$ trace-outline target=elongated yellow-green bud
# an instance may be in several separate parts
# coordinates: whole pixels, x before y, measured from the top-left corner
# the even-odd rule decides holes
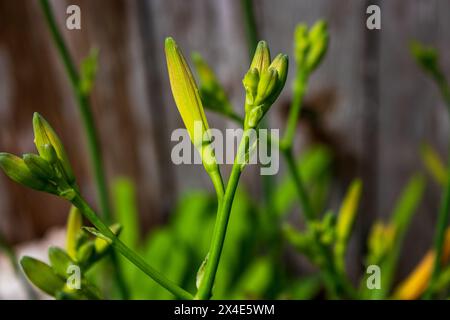
[[[75,182],[75,178],[65,150],[59,138],[53,129],[45,119],[38,113],[34,113],[33,118],[33,126],[35,138],[35,144],[38,151],[40,155],[50,162],[53,159],[48,159],[45,157],[49,157],[49,151],[47,145],[51,145],[54,149],[64,171],[65,178],[69,184],[73,184]]]
[[[362,181],[359,179],[357,179],[352,182],[341,206],[338,216],[338,220],[336,228],[336,235],[339,241],[347,242],[351,232],[356,216],[357,210],[359,203],[361,195],[362,189]]]
[[[67,223],[66,232],[66,248],[67,252],[71,258],[75,260],[77,256],[77,242],[79,233],[82,227],[82,215],[78,208],[72,205],[69,215]]]
[[[0,166],[5,173],[7,175],[14,181],[18,183],[33,189],[52,193],[56,193],[56,189],[48,182],[42,179],[36,175],[32,173],[28,166],[26,165],[24,160],[14,155],[7,153],[0,153]]]
[[[214,154],[211,150],[211,139],[208,132],[209,127],[207,120],[199,94],[198,89],[189,67],[181,51],[173,39],[168,37],[165,42],[165,49],[168,72],[173,96],[178,109],[192,142],[199,152],[206,170],[209,172],[217,171],[218,167]]]
[[[25,163],[32,173],[34,175],[44,180],[44,181],[51,180],[55,175],[54,169],[52,167],[50,163],[46,160],[37,155],[33,154],[24,154],[23,157],[22,157]]]
[[[202,144],[202,140],[198,141],[194,141],[194,128],[196,120],[202,124],[202,131],[207,131],[209,127],[199,94],[198,93],[198,89],[189,67],[181,51],[173,39],[169,37],[165,42],[165,49],[167,65],[171,87],[174,99],[180,114],[192,140],[196,147],[200,147]],[[199,136],[203,136],[203,132]]]

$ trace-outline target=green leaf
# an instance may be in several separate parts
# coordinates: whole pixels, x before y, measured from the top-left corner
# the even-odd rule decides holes
[[[77,245],[82,225],[82,215],[78,208],[71,206],[67,222],[66,233],[66,249],[68,254],[72,259],[76,259],[77,249]]]
[[[20,263],[28,279],[37,287],[46,293],[52,296],[56,296],[57,292],[63,289],[65,285],[65,281],[56,274],[50,266],[38,260],[31,257],[26,256],[21,259]]]

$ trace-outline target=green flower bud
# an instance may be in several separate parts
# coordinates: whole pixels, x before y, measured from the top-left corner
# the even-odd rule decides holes
[[[58,159],[58,157],[54,148],[51,144],[45,144],[42,149],[42,158],[43,158],[49,162],[51,164],[55,164]]]
[[[276,70],[272,68],[270,68],[262,72],[260,80],[258,84],[257,93],[257,95],[254,103],[257,107],[258,106],[262,105],[267,98],[269,98],[276,88],[278,79],[278,75]]]
[[[95,252],[95,245],[93,241],[89,241],[85,243],[78,249],[76,256],[76,261],[77,261],[84,265],[84,264],[88,264],[91,259],[94,258]]]
[[[54,149],[64,171],[65,178],[69,184],[73,184],[75,182],[75,178],[66,153],[62,143],[57,135],[53,129],[43,117],[38,113],[34,113],[33,120],[33,126],[35,137],[35,144],[39,153],[43,157],[49,157],[49,151],[47,145],[51,145]],[[51,162],[52,159],[45,158],[47,161]]]
[[[51,180],[55,175],[55,174],[54,170],[49,162],[37,155],[33,154],[24,154],[22,158],[27,166],[30,170],[32,174],[44,180]]]
[[[78,238],[81,230],[82,224],[82,216],[78,208],[72,205],[69,215],[67,223],[66,234],[66,249],[68,254],[72,259],[76,259],[77,245],[79,241]]]
[[[246,92],[246,105],[253,105],[256,97],[259,80],[259,71],[255,68],[253,68],[248,71],[244,77],[243,82],[244,88]]]
[[[28,166],[26,165],[24,160],[14,155],[6,153],[0,153],[0,166],[5,173],[7,175],[14,181],[18,183],[28,187],[39,191],[43,191],[56,194],[57,192],[56,188],[48,182],[40,178],[36,175],[32,173]]]
[[[246,116],[244,122],[244,129],[256,127],[262,118],[280,94],[286,82],[288,66],[288,59],[287,55],[281,54],[277,55],[275,59],[270,64],[270,54],[265,42],[260,42],[249,70],[244,77],[243,81],[243,85],[246,92],[245,108]],[[256,108],[260,109],[254,110]]]
[[[311,72],[318,66],[326,52],[328,47],[328,41],[329,39],[326,21],[320,20],[311,27],[309,31],[305,24],[299,24],[296,28],[294,34],[294,55],[298,68],[307,70],[307,72]]]
[[[260,73],[268,68],[270,63],[270,52],[267,43],[264,41],[260,41],[257,46],[254,56],[249,69],[251,70],[253,69],[257,69]]]
[[[44,263],[36,259],[26,256],[21,259],[20,263],[28,279],[37,287],[49,295],[54,296],[65,287],[65,282],[62,278],[57,275],[51,267]]]
[[[65,251],[60,248],[56,247],[50,247],[48,251],[48,253],[50,264],[57,275],[61,276],[59,277],[67,278],[68,274],[67,271],[70,265],[75,265],[75,263],[69,256]]]
[[[314,70],[319,64],[322,60],[327,50],[328,46],[329,39],[326,22],[322,21],[319,21],[311,28],[309,34],[310,44],[310,48],[308,52],[308,56],[306,62],[306,66],[310,72]]]
[[[310,42],[309,44],[308,30],[307,26],[304,24],[300,24],[295,28],[294,35],[294,56],[298,65],[302,65],[304,60],[305,60],[306,54],[309,48]]]
[[[249,128],[253,128],[257,126],[264,114],[264,113],[261,107],[260,106],[253,108],[249,113],[248,118],[247,116],[248,121],[247,125]]]

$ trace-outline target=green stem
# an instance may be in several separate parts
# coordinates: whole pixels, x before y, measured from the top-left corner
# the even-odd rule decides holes
[[[306,190],[300,173],[295,162],[294,156],[292,150],[283,150],[284,157],[287,163],[290,174],[294,182],[300,202],[303,211],[307,221],[311,221],[315,216],[314,212],[311,205],[309,197]]]
[[[434,262],[432,275],[426,292],[424,296],[427,299],[431,298],[434,291],[434,288],[439,277],[441,270],[441,263],[442,259],[445,236],[446,229],[449,221],[450,213],[450,155],[449,158],[449,162],[447,166],[447,178],[446,185],[443,196],[438,217],[435,238],[434,237],[435,258]]]
[[[40,4],[53,40],[62,61],[71,85],[81,116],[87,141],[91,164],[93,170],[97,192],[97,196],[100,210],[107,223],[112,223],[112,218],[105,174],[103,168],[99,142],[96,131],[88,97],[81,92],[79,84],[79,75],[77,70],[62,36],[56,23],[53,12],[48,0],[40,0]],[[115,253],[112,250],[111,257],[114,270],[114,274],[117,285],[123,298],[128,298],[128,291]]]
[[[102,160],[100,152],[100,148],[88,97],[81,92],[79,85],[79,76],[77,70],[62,36],[57,26],[52,9],[47,0],[39,0],[55,45],[62,61],[67,74],[78,105],[87,139],[89,152],[94,173],[98,195],[100,209],[108,224],[112,222],[110,205],[109,204],[106,180],[102,165]]]
[[[254,14],[253,5],[253,0],[241,0],[242,9],[243,9],[246,37],[248,46],[250,61],[251,61],[257,45],[258,40],[258,36],[256,23]]]
[[[98,230],[112,241],[111,243],[114,248],[133,264],[140,269],[159,284],[177,297],[181,299],[189,300],[193,298],[191,294],[180,287],[168,279],[161,273],[146,263],[144,259],[138,255],[127,246],[119,239],[112,232],[100,219],[82,197],[78,193],[71,201],[72,204],[78,208],[82,213]]]
[[[301,112],[301,108],[306,90],[307,82],[309,75],[307,71],[299,69],[297,71],[297,75],[294,80],[293,89],[293,99],[290,108],[287,124],[286,130],[283,137],[281,146],[286,149],[292,148],[294,138],[298,120]]]
[[[441,271],[441,267],[446,228],[449,222],[450,212],[450,154],[448,156],[446,187],[444,191],[439,213],[434,241],[435,257],[432,275],[427,290],[424,295],[424,299],[430,299],[432,296]],[[450,117],[450,88],[446,79],[442,72],[439,71],[435,77],[437,83],[447,108]],[[448,149],[450,153],[450,145]]]
[[[218,205],[220,208],[220,205],[222,202],[225,191],[225,189],[222,177],[220,171],[221,170],[216,170],[209,173],[208,173],[210,177],[212,182],[215,189],[218,200]]]
[[[238,153],[235,160],[230,176],[226,189],[222,203],[219,207],[219,214],[218,214],[207,262],[205,272],[201,283],[195,298],[201,300],[209,299],[212,295],[212,290],[220,259],[225,239],[229,219],[235,194],[239,181],[240,176],[242,172],[243,166],[239,159],[243,159],[242,156],[248,148],[246,134],[244,131],[244,136],[241,141],[238,149]]]

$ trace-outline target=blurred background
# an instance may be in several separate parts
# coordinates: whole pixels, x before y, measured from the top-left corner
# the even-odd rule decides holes
[[[336,210],[351,179],[361,176],[364,186],[362,203],[351,246],[350,270],[359,271],[368,229],[376,219],[387,218],[404,186],[415,172],[425,172],[420,156],[420,146],[424,141],[434,146],[444,160],[447,155],[449,125],[444,104],[436,87],[415,63],[409,52],[409,42],[415,39],[434,46],[442,53],[450,53],[450,1],[430,0],[367,1],[347,0],[258,0],[253,2],[259,38],[268,41],[272,54],[283,52],[292,55],[293,28],[301,21],[310,25],[319,19],[325,19],[329,26],[330,46],[324,62],[311,78],[296,139],[298,153],[311,144],[325,144],[333,153],[333,182],[327,206]],[[170,159],[172,130],[183,126],[171,96],[163,51],[164,38],[169,35],[175,38],[187,56],[192,51],[200,52],[217,73],[236,109],[241,115],[244,96],[241,80],[249,65],[244,16],[241,1],[225,0],[137,0],[51,1],[57,20],[77,64],[94,48],[99,48],[99,68],[91,99],[96,125],[100,136],[103,158],[109,182],[118,177],[130,177],[136,186],[141,233],[147,232],[156,226],[166,223],[180,196],[187,191],[197,189],[213,191],[208,177],[199,166],[175,166]],[[34,151],[31,121],[33,112],[38,111],[52,124],[64,142],[83,193],[95,207],[95,190],[90,169],[85,137],[81,129],[79,116],[69,84],[36,1],[22,0],[10,1],[0,0],[0,150],[18,154]],[[43,238],[52,228],[64,226],[69,206],[64,200],[19,186],[0,173],[0,232],[10,244],[19,245]],[[400,264],[400,275],[407,274],[430,246],[440,199],[440,187],[428,178],[425,196],[407,234]],[[292,65],[286,88],[268,115],[270,127],[283,131],[291,96],[291,82],[294,69]],[[251,169],[244,174],[245,184],[252,198],[263,199],[259,170]],[[65,29],[66,8],[71,3],[81,7],[82,30]],[[381,30],[368,30],[366,9],[371,3],[381,6]],[[217,128],[234,127],[233,123],[209,112],[210,125]],[[441,65],[450,75],[450,54],[441,54]]]

